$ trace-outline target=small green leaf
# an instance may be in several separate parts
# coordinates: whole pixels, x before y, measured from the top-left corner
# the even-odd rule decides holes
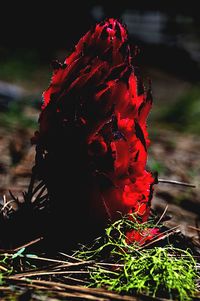
[[[21,248],[21,249],[17,251],[17,252],[12,255],[12,259],[14,259],[20,256],[21,254],[22,256],[22,254],[25,250],[25,248]]]

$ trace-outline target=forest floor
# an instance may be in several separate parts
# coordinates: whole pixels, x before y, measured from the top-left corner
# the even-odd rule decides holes
[[[176,127],[164,126],[167,124],[160,122],[157,118],[161,110],[160,107],[166,108],[166,93],[168,92],[169,100],[167,107],[174,106],[174,100],[179,99],[190,91],[191,87],[189,83],[168,76],[155,70],[150,70],[153,76],[155,104],[148,125],[151,144],[149,148],[147,169],[148,168],[153,172],[158,172],[158,178],[168,181],[178,181],[192,184],[196,187],[191,187],[169,183],[165,183],[161,182],[154,186],[154,193],[152,201],[152,207],[160,214],[166,210],[166,215],[170,215],[170,219],[163,223],[168,227],[172,228],[178,226],[179,230],[185,235],[199,241],[200,237],[200,159],[199,150],[200,152],[200,138],[196,131],[181,131]],[[8,111],[0,113],[0,198],[1,202],[10,198],[9,191],[19,198],[22,198],[22,192],[27,191],[31,174],[31,170],[34,164],[35,151],[35,147],[31,145],[30,140],[37,128],[37,122],[39,115],[38,105],[29,105],[26,100],[18,107],[12,105]],[[41,91],[41,84],[38,89],[34,87],[34,95],[40,95]],[[47,300],[39,298],[35,300]],[[165,85],[170,87],[169,91]]]

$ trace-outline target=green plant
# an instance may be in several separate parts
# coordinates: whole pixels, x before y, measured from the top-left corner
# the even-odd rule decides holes
[[[128,229],[134,229],[142,233],[148,229],[155,229],[157,226],[153,220],[140,224],[134,218],[131,220],[126,216],[110,225],[106,230],[106,234],[104,238],[98,238],[92,247],[82,246],[82,250],[76,252],[77,257],[87,260],[93,259],[97,264],[90,272],[91,281],[89,286],[96,287],[102,287],[119,293],[132,294],[144,294],[148,296],[169,298],[175,300],[190,300],[196,291],[195,279],[197,279],[196,263],[189,250],[184,250],[168,245],[164,247],[160,247],[148,248],[137,243],[132,244],[128,243],[125,234]]]
[[[140,223],[136,217],[133,213],[122,216],[114,222],[109,225],[105,230],[105,236],[97,238],[91,246],[82,245],[79,250],[75,252],[75,256],[79,258],[87,260],[94,259],[105,259],[105,257],[115,257],[119,255],[120,260],[122,255],[122,254],[131,253],[135,251],[148,240],[152,240],[157,235],[151,235],[151,231],[157,229],[156,232],[160,226],[156,224],[152,216],[147,222]],[[127,235],[128,231],[135,231],[140,235],[139,239],[130,242]]]
[[[190,300],[196,291],[195,278],[198,276],[195,268],[195,262],[190,252],[178,249],[171,246],[167,246],[165,247],[156,247],[152,249],[147,249],[140,252],[135,252],[132,254],[126,253],[122,254],[122,257],[124,264],[122,268],[114,268],[112,271],[105,268],[99,267],[94,271],[91,272],[92,286],[101,287],[105,287],[109,290],[115,291],[119,293],[140,293],[155,297],[163,297],[178,300]]]
[[[9,254],[0,254],[0,286],[3,285],[4,281],[4,276],[8,276],[9,275],[13,272],[13,268],[11,264],[10,266]]]

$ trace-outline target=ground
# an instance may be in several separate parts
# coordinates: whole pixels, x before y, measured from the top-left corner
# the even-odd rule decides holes
[[[180,131],[180,127],[175,124],[170,124],[167,118],[162,120],[161,119],[163,112],[172,107],[195,88],[193,84],[172,76],[159,70],[149,69],[145,72],[152,75],[154,102],[152,110],[148,122],[148,129],[151,142],[148,154],[148,161],[147,168],[154,172],[158,172],[158,179],[163,179],[169,181],[176,181],[193,184],[196,188],[170,183],[159,183],[154,186],[154,192],[152,200],[152,208],[161,215],[165,211],[165,218],[169,216],[168,220],[163,223],[170,228],[177,226],[181,233],[199,242],[200,236],[200,201],[199,197],[200,193],[200,158],[199,154],[200,144],[200,139],[196,131],[187,131],[187,129]],[[37,128],[37,121],[39,116],[42,91],[47,87],[49,78],[45,77],[44,81],[31,87],[30,83],[20,81],[20,85],[28,92],[22,101],[17,104],[13,104],[7,109],[0,113],[0,192],[1,203],[10,199],[9,191],[22,200],[22,192],[27,190],[31,174],[31,170],[34,164],[35,148],[31,144],[30,140]]]

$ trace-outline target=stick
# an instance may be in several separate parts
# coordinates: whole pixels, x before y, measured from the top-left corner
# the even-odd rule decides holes
[[[160,179],[159,177],[158,182],[159,183],[164,183],[183,186],[189,187],[196,188],[196,185],[189,183],[178,181],[174,180]]]
[[[12,250],[12,252],[14,252],[18,251],[23,248],[25,248],[34,244],[42,240],[43,238],[44,237],[40,237],[27,243]]]
[[[109,298],[111,298],[108,300],[114,300],[135,301],[138,299],[137,298],[133,296],[123,295],[125,296],[119,295],[110,291],[107,291],[103,289],[95,288],[90,288],[82,286],[64,284],[64,283],[54,281],[40,280],[32,279],[31,282],[32,285],[36,284],[37,285],[45,286],[51,289],[52,290],[56,289],[59,293],[59,289],[63,289],[67,294],[67,292],[78,293],[89,294],[100,297]],[[3,279],[13,281],[17,283],[30,283],[30,280],[25,278],[24,279],[16,278],[9,276]],[[97,298],[96,296],[96,300],[98,300]]]
[[[29,247],[30,246],[39,242],[44,238],[42,237],[40,237],[36,239],[29,242],[25,244],[20,246],[13,249],[0,249],[0,253],[2,253],[11,254],[16,252],[23,248]],[[34,258],[35,260],[35,257]]]
[[[156,226],[160,223],[168,209],[168,205],[167,204],[162,214],[159,219],[155,225]]]
[[[188,228],[195,230],[198,232],[200,232],[200,228],[199,228],[192,226],[188,226]]]

